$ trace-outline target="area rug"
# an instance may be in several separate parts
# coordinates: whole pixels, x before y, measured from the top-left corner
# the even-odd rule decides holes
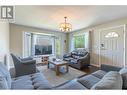
[[[55,71],[51,70],[53,69],[48,69],[46,65],[44,66],[38,66],[36,67],[40,70],[39,71],[43,73],[43,74],[47,79],[53,86],[57,86],[68,81],[78,77],[87,74],[85,72],[75,69],[71,67],[69,67],[69,72],[67,73],[63,73],[58,76],[57,77]]]

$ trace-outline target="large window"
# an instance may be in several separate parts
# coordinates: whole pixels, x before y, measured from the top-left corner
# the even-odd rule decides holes
[[[81,35],[79,36],[74,36],[74,48],[85,48],[85,35]]]
[[[36,55],[46,55],[55,54],[55,38],[51,35],[46,34],[48,35],[45,34],[39,34],[27,32],[25,32],[24,35],[24,42],[23,47],[24,45],[23,52],[24,57],[30,56],[33,55],[33,56]],[[57,47],[60,47],[58,45],[60,44],[58,44]],[[59,48],[58,51],[59,53]],[[58,43],[60,42],[56,42]]]

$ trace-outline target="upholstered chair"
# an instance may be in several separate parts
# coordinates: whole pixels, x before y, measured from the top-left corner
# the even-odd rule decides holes
[[[32,59],[34,58],[29,57],[27,58],[21,58],[11,53],[12,58],[14,63],[15,69],[16,77],[25,75],[30,74],[32,74],[36,72],[36,61]]]

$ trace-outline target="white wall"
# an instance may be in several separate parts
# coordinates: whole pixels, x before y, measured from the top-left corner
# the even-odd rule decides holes
[[[93,27],[86,28],[73,32],[69,34],[69,49],[71,49],[71,45],[70,47],[72,36],[75,34],[79,34],[90,31],[92,30],[91,35],[91,41],[92,39],[91,46],[92,44],[91,49],[92,49],[91,52],[91,64],[98,66],[99,64],[99,30],[105,28],[113,27],[121,25],[126,25],[127,23],[127,18],[123,18],[125,19],[121,19],[113,21],[99,25],[97,25]],[[126,37],[126,43],[125,41],[126,45],[126,50],[127,50],[127,36]],[[125,63],[127,67],[127,56],[126,57],[125,60],[126,58],[125,62],[126,61]],[[127,27],[126,29],[126,36],[127,34]],[[126,51],[126,56],[127,55],[127,51]]]
[[[9,23],[5,22],[0,22],[0,62],[5,63],[3,64],[8,64],[9,60],[8,62],[9,58],[8,60],[9,56],[8,58],[9,54]]]

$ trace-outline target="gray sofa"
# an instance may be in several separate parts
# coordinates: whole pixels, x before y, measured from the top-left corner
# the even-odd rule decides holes
[[[66,54],[63,56],[63,60],[67,61],[69,64],[71,66],[78,69],[83,69],[84,67],[88,67],[90,64],[90,56],[89,52],[88,52],[84,49],[78,49],[74,50],[70,53]]]
[[[100,90],[105,89],[103,90],[110,89],[108,90],[115,89],[127,89],[127,68],[118,68],[106,65],[102,65],[102,69],[95,72],[91,74],[87,75],[86,75],[83,77],[77,78],[60,85],[55,87],[52,86],[43,75],[42,73],[35,73],[18,77],[12,78],[11,78],[10,74],[7,69],[3,64],[0,64],[0,89],[12,89],[17,90],[15,89],[26,90],[59,90],[86,90],[90,89],[95,90],[95,89]],[[113,69],[115,71],[108,71],[108,69],[109,67]]]
[[[30,89],[28,90],[41,89],[51,89],[52,87],[52,86],[43,75],[43,74],[39,72],[27,75],[17,77],[13,78],[11,78],[10,73],[5,66],[1,63],[0,64],[0,89],[15,89],[13,90],[19,89],[26,90]]]
[[[127,89],[127,68],[120,68],[112,66],[106,65],[102,65],[100,70],[97,71],[91,74],[87,75],[86,75],[83,77],[74,79],[56,87],[53,89],[57,89],[64,90],[62,89],[69,90],[86,90],[90,89],[95,90],[107,90],[105,89],[109,90],[114,89],[114,90],[119,89],[119,90],[122,89]]]

